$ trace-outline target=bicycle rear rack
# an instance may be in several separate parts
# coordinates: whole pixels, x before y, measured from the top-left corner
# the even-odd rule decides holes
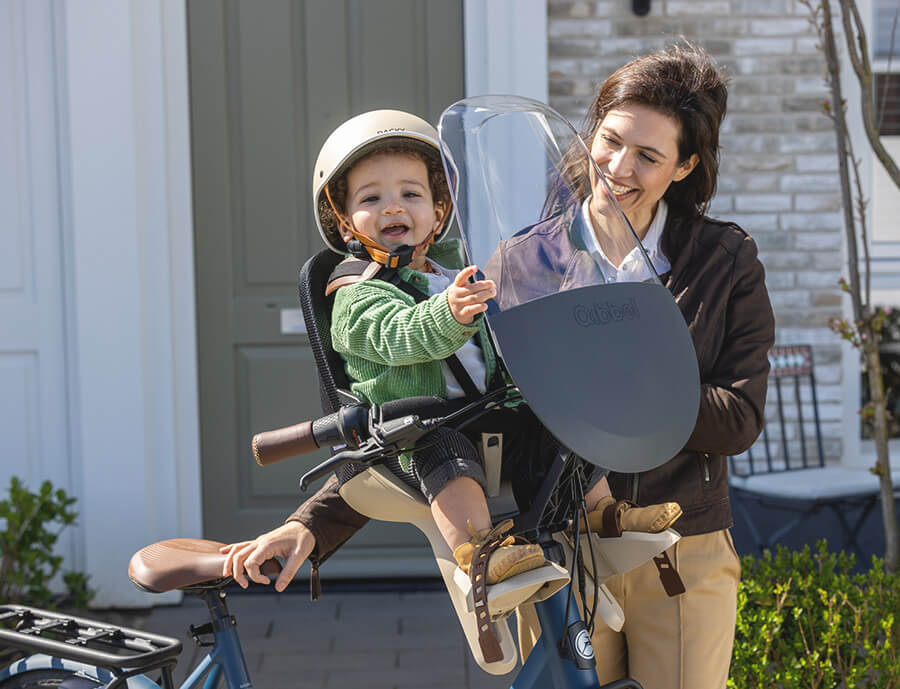
[[[182,649],[181,642],[172,638],[88,619],[20,605],[0,605],[0,648],[7,647],[31,653],[42,653],[52,656],[80,662],[108,670],[113,676],[104,689],[123,686],[129,677],[158,669],[162,669],[163,687],[172,687],[171,672]]]

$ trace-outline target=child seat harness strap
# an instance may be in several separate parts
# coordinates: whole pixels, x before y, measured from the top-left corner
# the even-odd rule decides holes
[[[393,285],[409,296],[417,303],[427,300],[428,296],[424,294],[408,283],[401,279],[397,270],[385,267],[375,262],[352,258],[348,258],[336,266],[329,279],[325,292],[327,297],[341,287],[358,283],[373,279],[378,279]],[[463,392],[467,400],[474,400],[480,398],[481,394],[465,367],[454,353],[444,359]]]

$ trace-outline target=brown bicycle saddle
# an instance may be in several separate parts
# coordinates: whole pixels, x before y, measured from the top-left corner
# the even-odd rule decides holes
[[[133,555],[128,568],[129,576],[135,585],[146,591],[157,593],[203,585],[208,587],[223,586],[232,579],[222,576],[223,565],[227,556],[219,552],[219,548],[227,544],[203,539],[179,538],[157,542],[147,546]],[[281,572],[281,565],[274,559],[269,559],[259,568],[266,577],[275,577]]]

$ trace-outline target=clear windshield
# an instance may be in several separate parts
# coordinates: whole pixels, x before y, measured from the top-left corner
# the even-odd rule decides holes
[[[546,105],[529,99],[506,96],[481,96],[457,102],[443,113],[439,127],[446,167],[456,205],[458,220],[471,261],[498,283],[497,308],[504,309],[550,294],[593,284],[654,281],[659,277],[585,144],[568,121]],[[550,236],[567,253],[549,255],[543,250],[542,239]],[[526,281],[516,272],[525,270],[529,273]]]
[[[512,96],[485,96],[460,101],[444,111],[439,126],[444,162],[468,256],[497,284],[498,296],[488,304],[487,321],[507,370],[534,412],[555,437],[585,460],[619,471],[644,471],[665,462],[683,447],[693,428],[699,403],[699,379],[696,355],[682,314],[661,281],[596,164],[570,124],[551,108],[539,102]],[[654,241],[652,225],[646,241]]]

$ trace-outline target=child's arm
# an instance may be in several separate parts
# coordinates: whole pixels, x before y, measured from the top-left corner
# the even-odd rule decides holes
[[[392,366],[412,365],[446,358],[460,348],[478,329],[473,320],[485,309],[477,300],[487,301],[493,293],[493,282],[486,290],[483,286],[475,290],[475,297],[471,294],[473,286],[459,287],[475,269],[461,271],[454,284],[443,292],[415,305],[408,304],[403,293],[391,285],[377,281],[369,281],[339,289],[336,294],[332,323],[332,337],[334,349],[340,353],[349,353],[377,363]],[[462,319],[468,319],[468,323],[461,323],[454,314],[454,308]],[[451,290],[454,304],[451,309]]]

